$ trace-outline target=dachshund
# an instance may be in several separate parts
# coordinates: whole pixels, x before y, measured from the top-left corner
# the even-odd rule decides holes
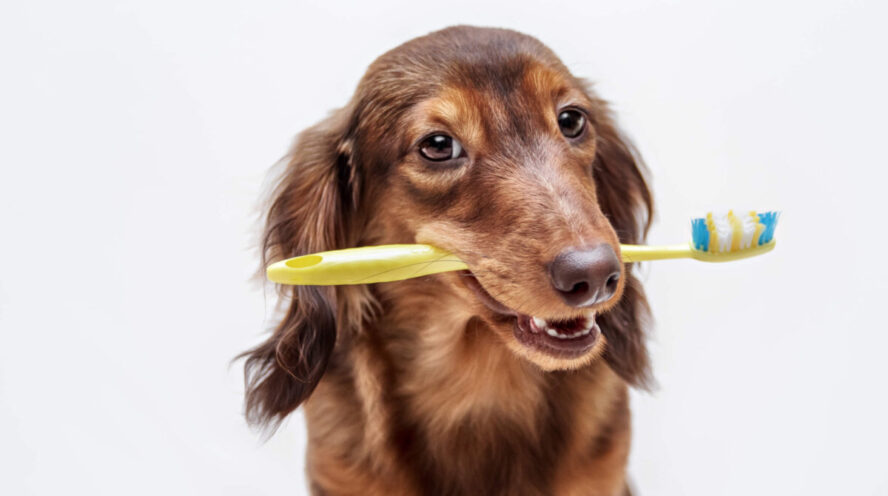
[[[263,264],[308,253],[366,245],[429,243],[458,255],[471,269],[375,285],[279,287],[282,317],[267,341],[244,353],[247,422],[272,431],[301,404],[308,429],[307,476],[314,495],[628,495],[626,469],[630,443],[629,387],[647,388],[651,380],[644,334],[649,311],[641,284],[620,258],[620,243],[643,243],[653,210],[646,170],[634,148],[616,127],[609,106],[537,39],[511,30],[457,26],[416,38],[382,55],[370,65],[350,102],[298,136],[267,204],[262,248]]]

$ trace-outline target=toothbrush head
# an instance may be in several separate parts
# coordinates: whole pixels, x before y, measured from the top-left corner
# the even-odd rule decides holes
[[[780,213],[772,211],[761,213],[753,211],[737,214],[732,210],[724,214],[708,213],[705,218],[692,219],[692,249],[694,258],[706,261],[728,261],[760,254],[771,250],[775,246],[774,233]]]

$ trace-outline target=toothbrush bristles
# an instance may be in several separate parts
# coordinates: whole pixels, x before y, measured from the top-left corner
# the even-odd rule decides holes
[[[712,253],[731,253],[754,247],[764,245],[772,241],[779,216],[779,212],[771,211],[760,213],[753,211],[738,213],[732,210],[725,213],[708,213],[705,217],[692,219],[692,244],[696,250]]]

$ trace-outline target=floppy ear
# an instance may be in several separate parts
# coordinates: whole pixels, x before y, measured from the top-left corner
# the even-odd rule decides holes
[[[302,133],[285,161],[286,167],[273,192],[267,212],[263,241],[263,268],[272,262],[305,254],[346,247],[347,220],[357,198],[357,177],[354,166],[352,145],[347,130],[350,112],[342,108],[325,120]],[[285,315],[268,340],[240,356],[245,357],[246,415],[251,424],[275,427],[310,395],[325,371],[336,341],[337,329],[336,291],[329,287],[305,286],[280,286],[281,301],[288,305]]]
[[[623,245],[643,243],[650,225],[653,209],[652,196],[644,177],[644,166],[631,144],[618,132],[606,103],[595,98],[596,110],[593,123],[597,134],[597,154],[593,170],[600,207],[609,220]],[[645,324],[649,317],[649,309],[641,284],[631,272],[631,264],[627,269],[627,278],[624,293],[616,307],[601,315],[600,325],[607,341],[605,359],[613,370],[630,384],[647,388],[651,381],[649,359],[645,343]]]

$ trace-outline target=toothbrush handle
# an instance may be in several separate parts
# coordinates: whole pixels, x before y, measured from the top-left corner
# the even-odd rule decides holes
[[[342,285],[375,283],[402,280],[442,272],[468,269],[467,265],[453,254],[432,246],[415,244],[413,245],[388,245],[353,248],[317,253],[289,259],[272,264],[267,269],[267,276],[271,281],[283,284],[300,285]]]
[[[621,252],[623,263],[670,259],[687,258],[692,258],[692,250],[689,243],[682,244],[659,246],[631,245],[621,245]]]

